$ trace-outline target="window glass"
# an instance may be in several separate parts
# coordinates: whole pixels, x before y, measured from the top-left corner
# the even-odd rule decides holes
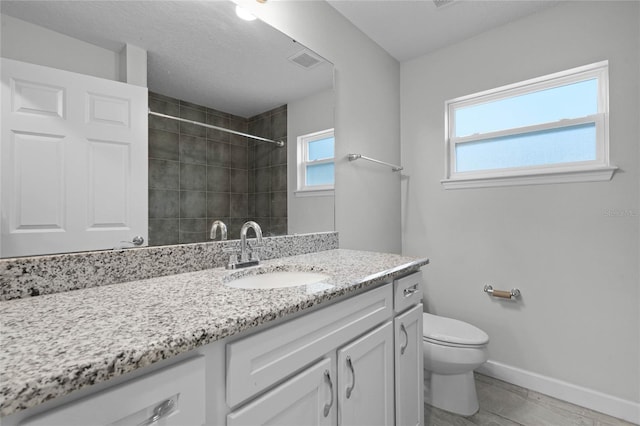
[[[596,127],[594,123],[587,124],[515,135],[457,144],[455,149],[456,155],[456,171],[460,172],[546,165],[596,160]]]
[[[298,136],[297,141],[298,158],[297,165],[297,189],[302,192],[309,191],[309,192],[333,190],[335,180],[334,175],[335,143],[334,132],[333,128],[321,131]]]
[[[334,163],[323,163],[321,164],[317,164],[307,165],[306,170],[306,182],[307,186],[333,185],[334,181]]]
[[[308,142],[308,156],[307,160],[311,161],[330,158],[334,158],[334,136]]]
[[[598,81],[595,77],[587,80],[511,97],[455,109],[454,116],[455,127],[453,136],[461,137],[551,122],[588,116],[598,113]]]

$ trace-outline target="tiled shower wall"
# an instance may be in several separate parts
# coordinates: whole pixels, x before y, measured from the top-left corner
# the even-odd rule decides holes
[[[268,143],[256,142],[247,138],[187,123],[149,115],[149,245],[159,245],[208,241],[210,224],[216,219],[223,220],[227,225],[230,239],[239,238],[240,227],[246,220],[255,220],[262,226],[264,236],[285,234],[287,229],[286,192],[286,149]],[[165,96],[149,92],[149,107],[152,111],[265,137],[286,139],[286,105],[248,119]]]

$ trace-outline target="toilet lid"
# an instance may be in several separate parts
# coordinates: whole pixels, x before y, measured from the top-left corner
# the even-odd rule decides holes
[[[423,313],[423,336],[425,340],[429,340],[438,343],[475,346],[488,344],[489,337],[485,332],[474,326],[459,320],[443,317],[426,313]]]

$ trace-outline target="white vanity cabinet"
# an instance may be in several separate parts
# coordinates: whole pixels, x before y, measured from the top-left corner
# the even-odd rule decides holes
[[[422,340],[423,332],[422,277],[420,271],[394,281],[394,310],[396,314],[394,321],[395,398],[395,424],[399,426],[415,426],[424,424],[423,375],[423,344]]]
[[[279,424],[283,425],[402,426],[423,425],[422,342],[422,294],[421,273],[416,273],[341,302],[228,344],[226,350],[226,404],[230,411],[227,417],[227,426]]]

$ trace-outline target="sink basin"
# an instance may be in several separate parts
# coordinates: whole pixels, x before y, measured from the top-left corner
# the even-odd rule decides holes
[[[243,276],[225,283],[228,287],[247,289],[271,289],[306,285],[318,283],[330,277],[325,274],[314,272],[292,271],[277,271]]]

